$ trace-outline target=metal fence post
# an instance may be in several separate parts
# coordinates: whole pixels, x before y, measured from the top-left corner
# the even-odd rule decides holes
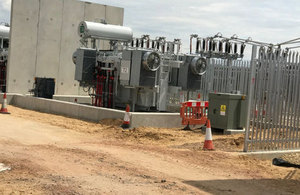
[[[225,92],[230,93],[231,93],[232,89],[233,76],[232,75],[232,63],[233,63],[232,59],[228,59],[226,63],[228,64],[226,64],[227,66],[226,65],[227,73],[227,78],[225,77],[227,79],[227,83],[226,87]]]
[[[244,152],[247,152],[248,150],[249,135],[250,127],[250,117],[251,113],[252,97],[253,97],[255,81],[256,65],[257,46],[255,45],[253,46],[252,47],[252,52],[250,68],[249,87],[247,101],[247,109],[246,122],[246,126],[244,146]]]

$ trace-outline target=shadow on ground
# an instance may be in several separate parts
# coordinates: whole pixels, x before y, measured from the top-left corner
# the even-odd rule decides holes
[[[228,180],[215,180],[193,181],[183,181],[184,183],[195,187],[203,191],[214,194],[264,194],[268,194],[272,195],[277,194],[299,194],[300,192],[299,185],[300,187],[300,180],[284,179],[230,179]]]

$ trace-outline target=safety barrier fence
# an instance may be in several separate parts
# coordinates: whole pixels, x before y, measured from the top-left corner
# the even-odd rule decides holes
[[[207,121],[208,107],[208,102],[206,101],[191,101],[189,102],[185,102],[181,103],[180,117],[182,118],[182,125],[205,125]]]

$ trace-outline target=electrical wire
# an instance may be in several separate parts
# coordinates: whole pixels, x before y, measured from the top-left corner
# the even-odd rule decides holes
[[[290,47],[285,48],[287,49],[293,49],[300,48],[300,45],[296,46]]]
[[[290,44],[299,43],[300,42],[300,38],[297,38],[290,40],[280,43],[279,43],[274,46],[278,46]],[[295,42],[296,41],[298,42]]]
[[[218,33],[213,37],[207,37],[210,38],[214,38],[212,39],[217,38],[225,40],[223,41],[228,41],[232,42],[248,44],[253,45],[261,46],[265,46],[269,47],[274,45],[273,44],[257,41],[253,41],[251,37],[246,38],[248,39],[237,38],[239,37],[235,34],[231,37],[230,38],[222,36],[222,35],[220,32]]]

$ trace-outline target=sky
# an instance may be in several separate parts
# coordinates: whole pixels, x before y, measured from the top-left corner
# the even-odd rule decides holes
[[[220,32],[226,37],[230,37],[234,34],[241,38],[245,38],[252,37],[252,39],[269,43],[277,43],[299,37],[300,33],[300,0],[203,0],[110,0],[89,0],[87,1],[103,4],[121,7],[125,9],[124,21],[124,25],[132,28],[135,37],[139,37],[144,34],[148,34],[153,38],[159,36],[163,36],[170,40],[176,38],[180,38],[184,45],[185,51],[189,46],[189,36],[192,34],[197,34],[201,37],[212,36]],[[11,0],[0,0],[0,21],[9,22],[10,14],[10,4]]]

